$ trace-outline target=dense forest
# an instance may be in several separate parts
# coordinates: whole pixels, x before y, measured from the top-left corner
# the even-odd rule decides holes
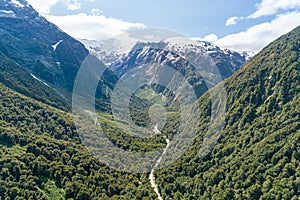
[[[264,49],[240,70],[224,83],[227,93],[227,110],[225,118],[225,124],[217,143],[211,152],[202,159],[199,155],[199,149],[201,145],[209,123],[209,118],[205,118],[201,123],[199,135],[194,145],[174,164],[157,172],[159,187],[164,199],[279,199],[298,199],[300,195],[300,142],[300,94],[300,27],[283,36]],[[200,107],[199,111],[207,114],[210,104],[208,92],[199,99]],[[217,86],[214,90],[218,90]]]
[[[100,163],[97,159],[93,158],[80,142],[80,139],[76,132],[71,114],[49,106],[31,99],[13,91],[0,83],[0,90],[1,96],[0,103],[1,107],[0,124],[0,155],[1,153],[0,166],[0,199],[97,199],[155,199],[155,195],[151,187],[146,174],[132,174],[119,172],[109,168]]]

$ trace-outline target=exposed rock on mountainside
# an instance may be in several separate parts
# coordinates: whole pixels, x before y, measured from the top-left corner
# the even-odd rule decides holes
[[[37,13],[25,0],[4,0],[0,2],[0,51],[8,57],[35,75],[49,83],[53,84],[61,88],[71,91],[75,76],[81,63],[88,54],[88,52],[82,44],[62,31],[56,26]]]

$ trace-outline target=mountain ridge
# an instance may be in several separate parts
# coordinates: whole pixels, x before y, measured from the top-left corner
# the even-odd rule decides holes
[[[45,80],[49,83],[66,90],[71,91],[76,74],[81,64],[81,63],[88,54],[88,52],[81,43],[76,40],[65,33],[55,25],[49,22],[37,12],[24,0],[6,0],[0,2],[0,10],[13,13],[14,13],[11,17],[0,16],[0,40],[3,53],[20,65],[28,70],[36,76]],[[52,47],[56,44],[56,49]]]
[[[220,47],[216,46],[209,42],[197,40],[193,40],[185,38],[180,37],[175,37],[173,38],[165,39],[159,42],[153,42],[152,44],[160,44],[168,46],[169,50],[175,52],[173,53],[178,53],[178,51],[181,51],[194,48],[194,49],[201,48],[205,49],[207,54],[211,54],[212,59],[216,61],[216,64],[220,65],[224,65],[225,61],[218,61],[216,57],[223,57],[223,59],[231,60],[231,64],[234,71],[238,69],[245,63],[250,60],[253,54],[250,55],[246,52],[239,52],[233,51],[229,49],[221,49]],[[148,43],[137,40],[133,42],[131,46],[126,49],[119,49],[114,46],[107,48],[105,42],[101,42],[94,40],[79,39],[91,53],[91,54],[95,56],[105,64],[108,66],[129,55],[129,53],[135,49],[140,45]],[[118,44],[116,37],[116,43]],[[122,44],[122,41],[119,42]]]

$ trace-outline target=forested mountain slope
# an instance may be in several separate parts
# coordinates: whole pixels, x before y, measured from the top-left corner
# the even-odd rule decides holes
[[[63,95],[59,95],[57,89],[53,89],[50,85],[46,85],[40,81],[36,79],[25,69],[6,56],[0,52],[0,82],[8,87],[13,89],[27,96],[48,104],[65,110],[69,108],[68,104]]]
[[[131,174],[119,172],[102,165],[99,161],[91,156],[81,143],[76,131],[71,114],[62,111],[31,99],[12,90],[0,83],[0,174],[0,199],[34,199],[38,200],[47,199],[115,199],[154,199],[155,195],[145,174]]]
[[[225,124],[218,141],[211,152],[202,159],[199,152],[203,138],[208,128],[210,115],[209,114],[200,122],[199,135],[193,146],[175,163],[157,172],[159,188],[164,199],[298,199],[300,192],[300,145],[300,35],[300,26],[291,32],[279,38],[264,49],[240,70],[224,82],[227,92],[227,109],[225,117]],[[207,93],[199,99],[200,113],[209,113],[210,103],[210,97]]]

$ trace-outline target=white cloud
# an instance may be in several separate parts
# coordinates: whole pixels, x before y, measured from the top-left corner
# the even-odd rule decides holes
[[[256,4],[256,6],[257,10],[253,13],[247,17],[238,17],[236,16],[228,18],[225,24],[227,26],[232,26],[237,24],[239,20],[250,19],[254,19],[262,17],[262,16],[275,15],[283,11],[287,12],[288,11],[295,11],[299,10],[300,6],[300,0],[261,0],[261,2]]]
[[[144,24],[127,22],[120,19],[108,18],[102,15],[98,16],[94,15],[90,15],[83,13],[78,13],[80,14],[72,15],[60,16],[46,15],[45,17],[51,22],[55,24],[67,33],[76,38],[84,39],[97,40],[101,40],[106,39],[119,34],[130,29],[139,28],[144,28],[145,26]]]
[[[63,0],[64,5],[68,8],[66,9],[73,10],[79,10],[81,7],[81,3],[80,3],[76,0]]]
[[[209,42],[214,43],[218,40],[218,36],[215,34],[210,34],[206,36],[201,40]]]
[[[218,40],[218,36],[215,34],[210,34],[202,38],[200,37],[193,37],[189,39],[191,39],[197,41],[204,41],[214,43]]]
[[[232,49],[240,51],[252,51],[256,52],[260,50],[265,46],[278,37],[286,33],[291,30],[300,25],[300,12],[292,12],[277,16],[275,19],[270,22],[260,23],[262,24],[255,25],[251,27],[245,31],[238,33],[229,35],[222,38],[215,42],[215,44],[221,47],[226,48]]]
[[[81,3],[77,0],[27,0],[39,13],[43,15],[51,22],[55,24],[63,30],[72,36],[76,38],[88,39],[101,40],[116,35],[133,28],[144,28],[145,25],[138,23],[133,23],[124,21],[120,19],[110,18],[101,15],[102,11],[99,9],[91,9],[91,15],[83,13],[75,14],[77,15],[55,16],[50,14],[51,8],[60,2],[64,4],[69,10],[77,10],[81,8]]]
[[[283,10],[298,9],[300,6],[300,0],[262,0],[262,2],[256,5],[257,9],[257,11],[247,17],[250,18],[258,18],[264,16],[276,14],[281,10]]]
[[[57,3],[61,2],[68,8],[66,9],[73,10],[77,10],[81,8],[81,3],[76,0],[27,0],[28,3],[33,6],[33,8],[39,12],[39,13],[43,15],[51,13],[50,12],[52,7],[56,5]]]
[[[100,15],[104,12],[103,11],[99,9],[94,8],[91,10],[91,14],[94,15]]]
[[[28,3],[33,6],[33,8],[37,10],[39,13],[44,14],[49,14],[51,10],[52,7],[57,4],[60,0],[27,0]]]
[[[242,18],[238,17],[235,17],[237,16],[228,18],[225,24],[226,26],[230,26],[238,24],[236,23]]]

